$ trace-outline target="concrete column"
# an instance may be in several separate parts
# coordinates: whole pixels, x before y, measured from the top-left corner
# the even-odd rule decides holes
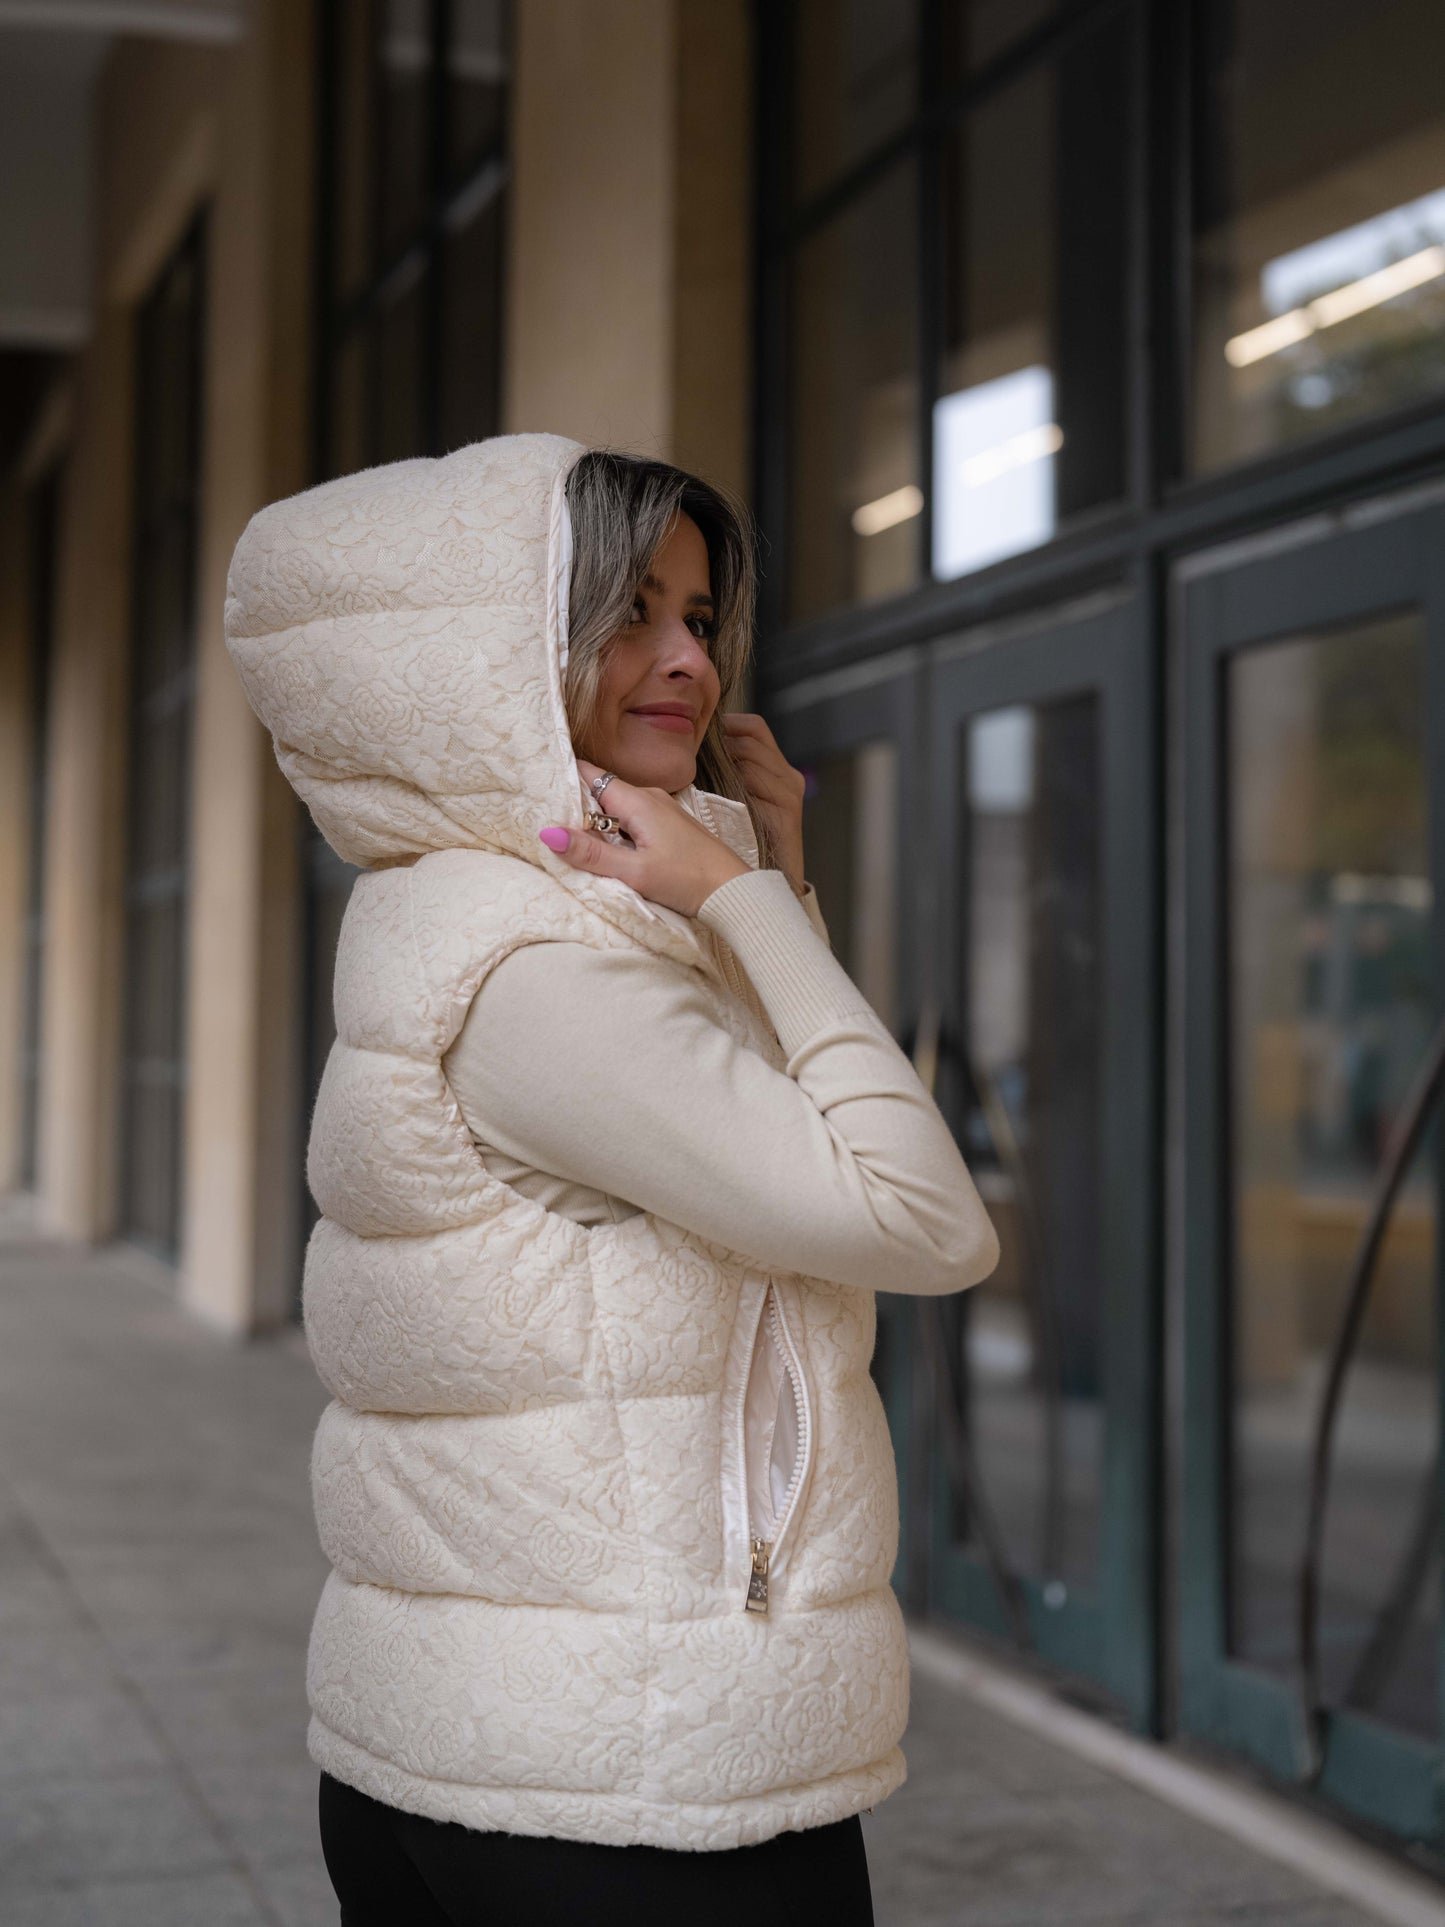
[[[518,0],[512,104],[513,173],[508,238],[504,421],[510,432],[547,430],[663,456],[671,441],[672,222],[676,28],[674,0],[609,0],[608,6],[578,6],[574,0]]]
[[[504,370],[504,424],[509,431],[545,429],[679,461],[743,492],[748,485],[750,296],[749,254],[750,46],[746,0],[610,0],[606,7],[580,7],[572,0],[517,0]]]
[[[0,490],[0,1193],[16,1188],[19,1176],[19,1105],[22,1046],[26,915],[28,900],[29,813],[31,734],[30,641],[26,591],[29,577],[26,505],[22,489],[9,484]]]
[[[203,514],[198,563],[198,676],[196,701],[182,1287],[184,1302],[212,1322],[239,1332],[285,1317],[297,1260],[299,1126],[298,1003],[300,980],[296,806],[224,651],[224,582],[234,544],[255,508],[304,486],[307,476],[306,303],[308,294],[311,96],[308,9],[288,0],[260,0],[250,11],[247,38],[230,59],[219,119],[216,191],[210,221]]]
[[[63,1235],[92,1240],[109,1234],[113,1220],[116,1159],[116,1080],[123,931],[122,881],[128,650],[132,363],[131,311],[121,304],[103,302],[76,374],[76,439],[67,468],[60,511],[47,780],[44,899],[46,908],[46,992],[42,1008],[38,1196],[42,1221]]]

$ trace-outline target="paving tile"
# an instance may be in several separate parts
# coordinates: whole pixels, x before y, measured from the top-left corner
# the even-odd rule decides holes
[[[108,1774],[134,1767],[164,1768],[167,1758],[136,1702],[113,1685],[99,1684],[40,1697],[0,1698],[0,1787],[16,1779],[38,1782],[56,1778]]]
[[[66,1624],[78,1629],[85,1624],[79,1600],[64,1577],[44,1555],[44,1548],[29,1521],[13,1516],[0,1520],[0,1632],[8,1636],[15,1632]]]
[[[155,1770],[130,1770],[118,1776],[8,1785],[0,1805],[0,1894],[35,1886],[224,1871],[229,1859],[204,1812],[172,1775]]]
[[[146,1683],[147,1702],[173,1745],[196,1771],[221,1763],[250,1763],[258,1769],[276,1759],[302,1754],[309,1717],[303,1675],[293,1668],[283,1674],[247,1670]]]
[[[232,1873],[217,1874],[160,1880],[137,1880],[74,1888],[45,1888],[3,1895],[5,1927],[271,1927],[243,1877]]]
[[[336,1927],[339,1920],[339,1904],[318,1849],[316,1855],[304,1861],[256,1868],[254,1877],[269,1903],[286,1927]]]
[[[247,1865],[302,1861],[320,1856],[317,1814],[319,1771],[306,1755],[300,1738],[293,1750],[274,1759],[229,1763],[212,1761],[199,1765],[195,1773],[200,1792],[210,1809],[221,1818],[227,1836]]]
[[[62,1619],[8,1627],[0,1639],[0,1707],[29,1700],[48,1700],[67,1693],[113,1690],[117,1682],[117,1667],[113,1655],[88,1624]],[[0,1597],[5,1583],[0,1579]]]

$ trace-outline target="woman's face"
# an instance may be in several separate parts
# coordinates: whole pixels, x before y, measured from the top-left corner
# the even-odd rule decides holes
[[[697,752],[720,696],[719,679],[709,651],[716,620],[706,545],[699,526],[687,514],[679,514],[638,591],[629,626],[609,644],[596,714],[585,740],[574,743],[576,753],[632,784],[679,792],[695,779]]]

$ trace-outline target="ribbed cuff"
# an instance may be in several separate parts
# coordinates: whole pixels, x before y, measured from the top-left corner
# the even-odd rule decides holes
[[[750,870],[716,887],[701,904],[696,917],[726,941],[751,980],[771,1019],[783,1048],[789,1056],[827,1026],[869,1010],[867,1002],[819,935],[784,874],[777,870]]]
[[[805,880],[804,895],[799,899],[813,927],[831,949],[831,938],[824,919],[814,886]]]

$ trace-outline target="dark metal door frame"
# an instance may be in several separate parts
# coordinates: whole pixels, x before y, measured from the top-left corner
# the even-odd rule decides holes
[[[1094,1596],[1053,1603],[1035,1579],[1020,1579],[1032,1644],[1040,1659],[1095,1682],[1141,1732],[1158,1730],[1161,1353],[1161,1293],[1157,1216],[1160,1191],[1157,789],[1155,759],[1158,706],[1153,656],[1138,597],[1094,613],[1060,614],[1053,623],[938,664],[929,705],[940,899],[932,942],[945,1015],[960,1035],[956,989],[963,973],[949,965],[961,880],[958,730],[972,716],[1012,705],[1091,693],[1099,700],[1101,723],[1100,875],[1102,963],[1101,1058],[1102,1228],[1105,1432],[1098,1587]],[[997,1585],[981,1559],[949,1545],[945,1532],[947,1491],[941,1474],[936,1483],[934,1591],[941,1609],[1007,1638]]]
[[[963,654],[947,639],[930,651],[908,650],[866,672],[850,671],[784,692],[768,710],[780,747],[796,763],[890,736],[900,747],[899,984],[905,1046],[913,1040],[924,1005],[950,978],[943,932],[951,928],[956,889],[954,732],[968,715],[1008,704],[1086,690],[1102,697],[1105,1096],[1101,1122],[1109,1196],[1103,1229],[1109,1341],[1101,1596],[1062,1613],[1044,1605],[1035,1586],[1026,1587],[1033,1640],[1040,1656],[1095,1683],[1143,1731],[1157,1727],[1159,1436],[1158,1106],[1156,692],[1148,635],[1133,601],[1088,614],[1063,614],[1028,635],[1011,634]],[[904,1504],[895,1586],[911,1609],[938,1609],[987,1633],[1005,1631],[993,1580],[982,1563],[953,1557],[951,1579],[940,1575],[938,1415],[919,1305],[908,1298],[879,1295],[879,1314],[891,1333],[888,1404]]]
[[[1184,587],[1182,649],[1184,800],[1184,1264],[1183,1507],[1180,1538],[1180,1717],[1184,1729],[1254,1760],[1282,1779],[1309,1784],[1312,1748],[1301,1696],[1294,1683],[1231,1657],[1228,1646],[1229,1468],[1230,1413],[1228,1055],[1224,675],[1231,656],[1243,649],[1418,607],[1425,624],[1426,728],[1430,864],[1435,886],[1431,939],[1438,994],[1445,1005],[1445,507],[1404,509],[1394,520],[1333,528],[1306,544],[1198,577]],[[1329,1715],[1317,1790],[1337,1805],[1400,1835],[1445,1845],[1445,1753],[1353,1710]],[[1441,1330],[1441,1253],[1436,1251],[1436,1319]]]

